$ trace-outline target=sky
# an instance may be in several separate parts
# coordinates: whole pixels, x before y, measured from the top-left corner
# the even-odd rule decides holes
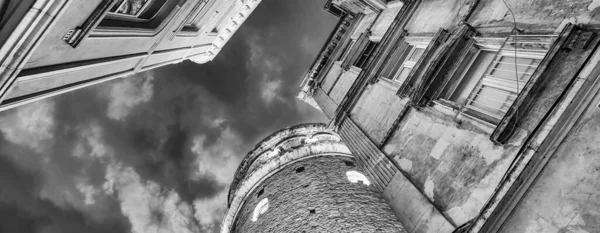
[[[226,208],[226,194],[236,168],[243,157],[258,141],[279,129],[301,123],[326,121],[321,113],[295,98],[299,83],[338,19],[323,10],[325,0],[264,0],[213,61],[200,65],[187,61],[66,94],[0,113],[0,232],[5,233],[90,233],[217,232]]]

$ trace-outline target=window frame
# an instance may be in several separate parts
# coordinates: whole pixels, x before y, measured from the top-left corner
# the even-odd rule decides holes
[[[524,52],[517,50],[517,58],[537,60],[538,61],[528,79],[522,82],[518,82],[519,89],[517,90],[517,83],[512,80],[502,80],[505,82],[500,84],[501,78],[492,76],[491,71],[497,67],[501,59],[505,57],[512,61],[506,64],[514,65],[515,54],[513,47],[505,51],[504,43],[500,45],[492,43],[475,43],[471,49],[476,49],[476,51],[468,57],[461,61],[460,68],[466,61],[466,66],[454,72],[461,72],[457,78],[451,77],[450,83],[443,87],[441,93],[437,98],[438,103],[448,105],[462,113],[492,125],[497,125],[507,113],[514,102],[521,93],[529,80],[533,75],[549,50],[543,50],[532,52]],[[498,89],[509,93],[507,95],[514,95],[513,100],[503,100],[501,109],[506,105],[506,111],[501,115],[473,106],[474,97],[484,89],[483,85]],[[459,85],[465,80],[468,72],[474,68],[474,64],[481,53],[486,51],[494,53],[492,60],[488,63],[484,64],[485,68],[484,73],[473,78],[477,79],[476,84],[469,90],[461,90],[469,93],[463,104],[450,99],[457,91]],[[486,79],[495,79],[499,82],[495,84],[484,81]],[[505,43],[510,42],[511,36],[504,38]],[[483,38],[476,38],[482,41],[486,39]],[[509,85],[514,85],[514,90],[511,91],[512,87]],[[514,72],[514,69],[512,69],[507,72]]]
[[[118,10],[119,9],[125,4],[129,1],[128,0],[124,0],[121,3],[121,4],[118,8],[115,3],[111,10],[108,11],[107,16],[111,15],[121,17],[129,17],[133,20],[134,18],[139,19],[140,16],[147,11],[148,6],[157,0],[147,0],[137,13],[135,15],[129,14],[124,13],[112,12],[112,9],[114,9]]]
[[[75,48],[87,37],[151,37],[155,36],[163,30],[181,10],[182,6],[180,2],[176,0],[166,0],[164,4],[154,16],[149,20],[144,22],[136,19],[128,22],[129,25],[121,26],[100,25],[107,20],[119,21],[115,18],[111,18],[111,16],[120,17],[128,17],[121,15],[113,14],[109,14],[112,8],[117,4],[119,0],[103,0],[85,21],[81,25],[69,30],[63,38],[64,41]],[[149,24],[148,27],[138,27],[144,23]],[[154,3],[156,0],[150,0],[146,3]],[[161,13],[158,20],[156,16]],[[139,25],[131,25],[133,23]],[[129,20],[134,17],[129,17]]]
[[[373,55],[377,48],[379,43],[377,42],[372,41],[368,40],[366,45],[364,49],[362,50],[360,54],[353,63],[352,66],[353,66],[359,69],[364,69],[368,62],[369,58]]]
[[[152,17],[145,19],[138,18],[131,15],[109,12],[114,7],[110,7],[109,9],[100,20],[97,25],[93,30],[90,36],[94,37],[133,36],[151,37],[156,35],[165,28],[168,23],[181,9],[177,0],[164,0],[163,4]],[[145,6],[147,8],[153,3],[157,3],[157,0],[149,0]],[[124,25],[114,26],[115,22],[118,22]],[[140,10],[140,15],[144,13],[144,11]],[[114,0],[116,5],[118,0]]]
[[[403,83],[403,81],[406,80],[416,65],[418,61],[423,55],[423,53],[417,57],[415,61],[410,60],[414,54],[417,49],[421,49],[424,52],[427,46],[425,45],[411,45],[410,43],[408,48],[412,49],[406,55],[405,59],[400,67],[397,72],[395,72],[394,76],[391,80],[398,83]],[[408,76],[404,78],[404,80],[397,80],[404,69],[410,69],[408,74],[406,75]]]
[[[401,48],[396,48],[396,51],[390,54],[390,56],[386,62],[386,64],[382,67],[382,71],[386,70],[388,66],[393,64],[394,67],[401,63],[396,71],[393,71],[393,77],[384,77],[382,72],[378,75],[380,79],[383,79],[389,82],[400,84],[404,83],[409,77],[413,70],[417,65],[419,61],[423,56],[427,48],[433,39],[429,37],[408,37],[401,42],[407,44]],[[403,81],[398,79],[403,70],[407,68],[411,69]],[[421,55],[414,60],[409,60],[414,54],[417,49],[423,49]],[[399,60],[395,62],[390,60],[394,58],[397,53],[402,53]],[[410,49],[410,51],[406,50]]]

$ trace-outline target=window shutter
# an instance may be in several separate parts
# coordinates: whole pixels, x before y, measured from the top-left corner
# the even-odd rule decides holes
[[[445,29],[440,28],[437,33],[433,36],[431,43],[427,47],[423,54],[419,60],[415,65],[413,69],[406,80],[398,90],[397,95],[402,96],[412,96],[415,91],[422,85],[424,75],[422,74],[424,69],[426,71],[432,68],[428,68],[436,61],[429,61],[434,57],[434,53],[440,54],[437,50],[440,45],[445,42],[448,37],[448,33]]]
[[[351,49],[350,53],[344,61],[342,66],[345,70],[349,69],[352,64],[361,56],[364,50],[368,44],[369,40],[370,33],[366,32],[365,32],[361,34],[361,36],[357,39],[355,48],[357,49]]]

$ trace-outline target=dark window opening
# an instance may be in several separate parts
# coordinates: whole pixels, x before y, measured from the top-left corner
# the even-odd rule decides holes
[[[309,211],[311,214],[315,214],[316,213],[316,209],[309,209]]]
[[[299,167],[295,169],[296,173],[299,173],[304,171],[306,169],[303,167]]]
[[[344,162],[346,166],[354,167],[355,166],[353,162],[349,161],[346,161]]]
[[[257,197],[260,197],[264,192],[264,188],[262,189],[258,192]]]
[[[151,1],[131,0],[121,1],[112,8],[98,26],[113,28],[129,28],[152,29],[156,29],[167,17],[177,5],[178,1],[168,0],[155,0]]]
[[[367,62],[373,53],[376,47],[377,43],[369,41],[368,44],[361,55],[356,61],[354,64],[354,66],[363,69],[361,68],[365,68]]]

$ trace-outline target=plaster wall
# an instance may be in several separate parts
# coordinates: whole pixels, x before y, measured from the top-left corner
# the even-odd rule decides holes
[[[144,37],[137,36],[109,37],[102,37],[92,36],[85,38],[75,49],[61,39],[70,30],[75,28],[81,26],[98,6],[102,0],[87,0],[85,1],[73,1],[65,10],[40,44],[24,67],[24,69],[60,64],[78,61],[132,54],[148,52],[158,41],[160,37],[160,33],[154,36]],[[197,37],[188,38],[184,37],[165,38],[158,46],[157,49],[162,50],[187,47],[203,44],[212,43],[217,37],[202,33]],[[165,28],[163,32],[172,32],[185,18],[190,12],[192,7],[184,7],[178,12],[169,28]],[[183,6],[191,6],[191,2],[187,1]]]
[[[370,139],[376,143],[380,143],[384,138],[401,112],[404,108],[406,104],[406,99],[399,98],[396,94],[396,89],[389,84],[383,83],[386,81],[381,81],[371,85],[369,85],[366,89],[351,112],[353,118],[359,127],[368,135]]]
[[[430,233],[451,233],[455,228],[429,201],[402,173],[397,173],[383,192],[384,197],[397,218],[409,233]]]
[[[334,62],[324,79],[322,84],[322,88],[325,92],[329,92],[331,90],[343,71],[340,62]]]
[[[359,169],[354,166],[349,166],[343,163],[354,159],[338,156],[323,156],[310,158],[296,162],[279,171],[260,184],[253,192],[249,194],[235,222],[235,229],[231,232],[405,232],[393,215],[381,195],[369,186],[361,183],[351,183],[346,176],[346,171]],[[253,211],[258,202],[264,198],[268,198],[269,208],[265,213],[260,215],[256,222],[251,221]],[[299,167],[304,167],[304,171],[300,172],[294,170]],[[264,189],[262,195],[258,196],[258,192]]]
[[[418,34],[427,33],[432,34],[438,31],[439,28],[450,29],[454,27],[460,23],[462,16],[469,7],[470,0],[423,0],[420,4],[408,23],[405,27],[409,34]]]
[[[355,28],[352,35],[351,36],[352,39],[354,39],[358,38],[361,34],[366,32],[366,30],[370,28],[373,23],[376,19],[378,15],[377,13],[372,13],[364,15],[364,16]]]
[[[600,96],[596,95],[596,97],[558,148],[549,162],[504,224],[500,232],[506,233],[511,232],[538,233],[585,233],[600,232],[600,182],[600,161],[597,157],[600,153],[600,146],[598,142],[598,133],[600,129]]]
[[[340,78],[339,78],[330,92],[329,96],[332,98],[335,103],[340,104],[353,84],[360,73],[361,71],[360,69],[352,66],[351,68],[341,74]]]
[[[517,23],[519,28],[529,32],[555,32],[559,26],[563,25],[567,22],[587,24],[596,24],[600,22],[597,13],[599,11],[598,4],[594,4],[592,0],[505,0],[512,10],[515,15]],[[478,6],[473,13],[468,22],[468,23],[482,31],[487,31],[496,33],[501,32],[510,32],[513,26],[513,19],[506,5],[500,0],[481,0]]]
[[[212,0],[204,6],[206,8],[199,13],[204,15],[197,25],[201,30],[198,35],[193,37],[185,36],[177,36],[171,39],[162,41],[158,46],[156,50],[164,50],[173,48],[177,47],[190,46],[196,45],[200,43],[208,37],[212,38],[211,42],[216,39],[216,34],[209,33],[216,25],[215,20],[210,20],[215,18],[224,17],[223,14],[225,13],[224,9],[229,7],[233,2],[239,2],[237,1],[223,1],[219,2]],[[190,11],[185,11],[185,13],[180,15],[184,17],[190,14],[191,8]],[[215,12],[220,12],[219,14],[215,14]],[[229,17],[226,21],[232,17]]]
[[[384,147],[383,151],[397,162],[408,179],[415,185],[418,190],[429,198],[433,204],[458,226],[466,222],[477,215],[493,191],[508,168],[518,148],[510,146],[502,146],[494,145],[489,139],[489,135],[476,127],[469,126],[467,122],[460,124],[456,122],[450,117],[428,108],[418,111],[411,109],[395,131],[394,135]]]
[[[74,48],[61,39],[71,29],[81,26],[85,21],[99,5],[102,0],[87,0],[85,1],[74,1],[68,5],[60,17],[58,17],[55,24],[50,29],[47,36],[44,38],[24,67],[24,69],[83,60],[146,52],[155,41],[153,37],[142,37],[92,38],[84,39],[78,47]]]
[[[372,37],[381,38],[382,38],[387,31],[391,24],[402,8],[401,5],[400,6],[389,8],[384,9],[380,14],[372,27],[371,26]]]
[[[180,60],[187,54],[189,50],[185,49],[180,50],[167,52],[162,52],[154,53],[148,57],[148,58],[144,64],[144,66],[148,66],[165,62],[173,62],[179,60]]]
[[[131,59],[118,62],[103,66],[99,66],[86,69],[80,69],[69,72],[54,74],[38,78],[23,80],[16,79],[17,81],[9,92],[6,99],[9,100],[18,97],[50,89],[55,88],[74,83],[87,80],[94,78],[112,74],[132,69],[136,64],[140,62],[140,59]],[[105,68],[108,66],[110,69]],[[89,75],[93,73],[93,76]]]

